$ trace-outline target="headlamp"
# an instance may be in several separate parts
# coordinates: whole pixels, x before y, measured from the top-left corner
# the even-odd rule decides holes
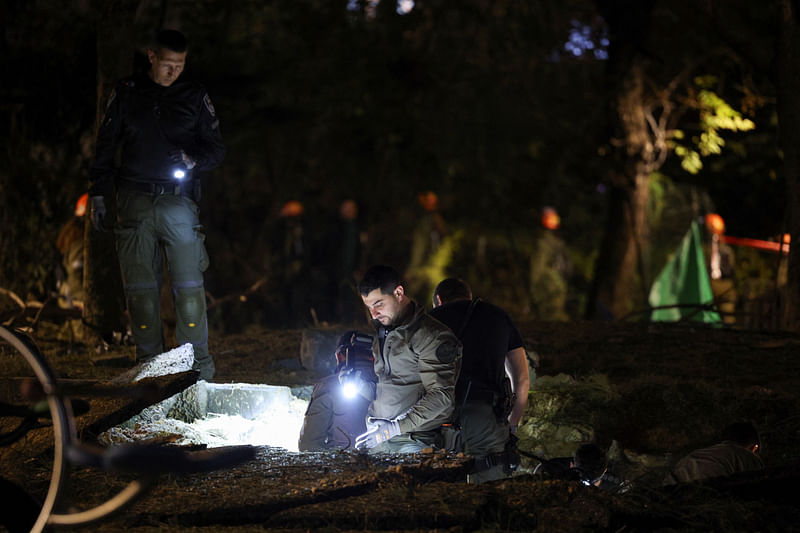
[[[186,175],[186,171],[182,169],[178,168],[173,171],[173,177],[178,180],[182,180]]]

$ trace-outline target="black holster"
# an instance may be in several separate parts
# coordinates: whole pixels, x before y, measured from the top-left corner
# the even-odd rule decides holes
[[[456,453],[463,451],[463,446],[461,440],[460,430],[457,426],[450,424],[446,424],[441,427],[438,433],[435,443],[435,447]]]
[[[512,389],[510,379],[506,376],[502,382],[502,391],[495,399],[493,406],[498,422],[502,423],[507,422],[509,416],[512,412],[516,396]]]

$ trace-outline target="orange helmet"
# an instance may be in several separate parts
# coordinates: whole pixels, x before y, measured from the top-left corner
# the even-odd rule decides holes
[[[283,217],[293,217],[298,216],[303,214],[304,209],[303,204],[295,200],[291,200],[286,202],[281,209],[280,214]]]
[[[543,227],[550,230],[554,230],[560,228],[560,217],[555,208],[551,207],[544,207],[542,210],[541,219],[541,223]]]
[[[720,235],[724,233],[725,229],[725,224],[723,218],[719,215],[715,213],[710,213],[705,216],[705,224],[707,229],[713,234]]]
[[[355,220],[358,216],[358,204],[352,199],[345,199],[340,205],[339,211],[341,219],[348,220]]]
[[[436,194],[432,191],[427,191],[418,194],[417,198],[419,203],[425,210],[430,212],[435,211],[438,207],[438,198]]]
[[[80,196],[76,204],[75,209],[75,216],[80,217],[84,216],[86,212],[88,199],[88,193],[84,193],[84,194]]]

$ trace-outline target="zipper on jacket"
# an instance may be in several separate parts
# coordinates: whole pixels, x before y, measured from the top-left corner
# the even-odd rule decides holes
[[[385,369],[387,369],[386,375],[391,375],[391,366],[385,353],[388,348],[389,348],[386,344],[386,340],[390,332],[386,327],[381,327],[379,331],[379,341],[380,355]]]

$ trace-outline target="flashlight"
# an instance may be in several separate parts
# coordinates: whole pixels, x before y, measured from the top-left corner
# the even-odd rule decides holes
[[[342,392],[345,398],[350,399],[355,398],[358,393],[358,387],[353,381],[349,380],[342,385]]]
[[[173,171],[173,177],[178,180],[182,180],[186,175],[186,172],[182,169],[178,168]]]
[[[365,385],[361,376],[361,370],[355,371],[352,368],[344,371],[340,376],[341,388],[342,395],[347,399],[354,399],[360,392]]]

